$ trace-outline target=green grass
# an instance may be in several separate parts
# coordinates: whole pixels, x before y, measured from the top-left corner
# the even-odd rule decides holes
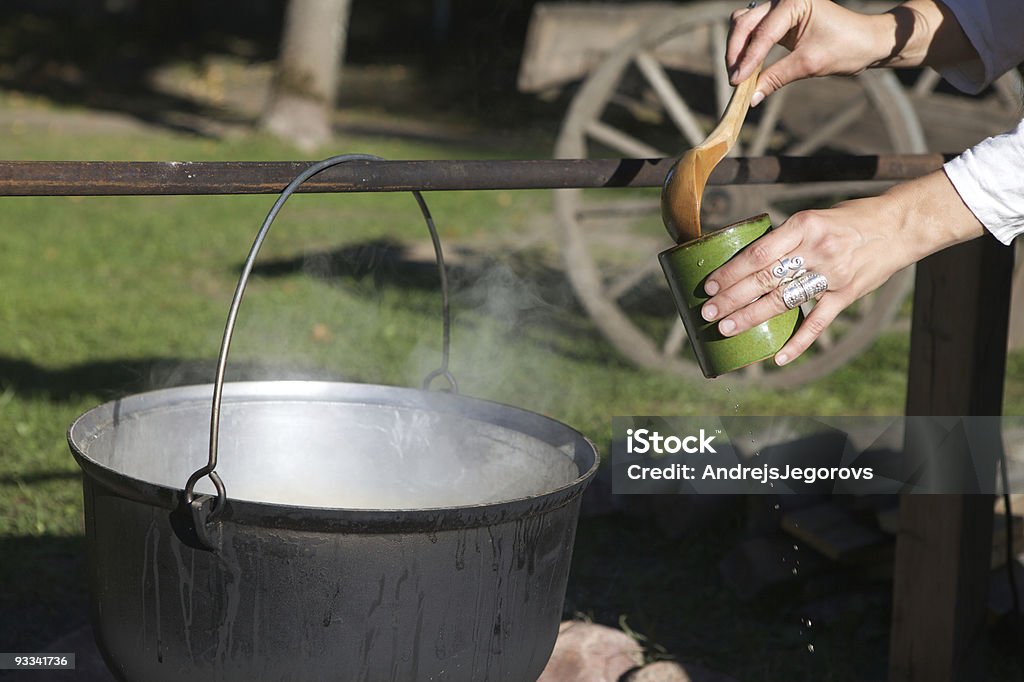
[[[30,613],[35,626],[0,628],[0,641],[41,644],[67,616],[60,605],[72,604],[81,613],[81,505],[78,472],[64,442],[67,425],[82,411],[112,397],[183,380],[208,382],[238,268],[273,197],[150,197],[142,198],[4,198],[0,215],[0,549],[0,606]],[[454,268],[452,368],[464,393],[542,411],[581,430],[606,450],[613,414],[900,414],[905,396],[906,335],[885,335],[869,352],[831,377],[799,390],[771,392],[729,386],[726,380],[691,382],[630,366],[611,349],[573,300],[557,261],[547,252],[504,258],[496,246],[482,268]],[[412,386],[437,365],[440,341],[439,298],[430,276],[412,280],[406,271],[384,268],[361,277],[314,277],[313,256],[382,239],[405,243],[427,238],[414,203],[407,195],[299,196],[285,209],[266,245],[242,310],[232,354],[232,367],[267,367],[267,373],[299,370],[364,382]],[[767,657],[781,679],[851,679],[836,670],[820,675],[827,663],[851,658],[837,653],[849,632],[819,633],[819,658],[776,656],[780,637],[797,649],[804,641],[789,631],[770,633],[772,624],[796,625],[788,612],[773,613],[737,603],[718,585],[694,601],[679,597],[674,617],[690,623],[684,637],[707,663],[728,670],[741,639],[751,657]],[[216,142],[165,133],[106,135],[27,133],[5,137],[5,157],[21,159],[286,159],[295,153],[261,136]],[[489,244],[503,244],[538,221],[551,220],[547,192],[466,192],[428,195],[444,240],[486,251]],[[685,572],[713,586],[716,561],[739,529],[732,517],[688,541],[681,568],[638,566],[648,595]],[[580,558],[595,557],[615,541],[664,559],[672,544],[621,520],[581,530]],[[661,641],[679,641],[656,630],[628,589],[615,598],[576,587],[570,599],[575,608],[601,613],[607,621],[624,612],[636,629]],[[330,152],[365,151],[391,158],[483,157],[494,154],[379,139],[340,140]],[[1012,357],[1006,411],[1024,412],[1024,356]],[[630,579],[628,562],[616,560],[622,584]],[[595,558],[576,579],[583,580],[602,563]],[[696,632],[704,621],[720,642]]]

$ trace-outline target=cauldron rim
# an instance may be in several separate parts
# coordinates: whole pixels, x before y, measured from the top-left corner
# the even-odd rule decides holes
[[[576,429],[539,413],[493,401],[452,394],[399,387],[345,382],[272,380],[224,383],[224,402],[297,400],[342,402],[429,410],[484,421],[514,430],[556,447],[572,446],[571,458],[580,473],[572,481],[542,494],[471,505],[407,509],[378,509],[305,506],[231,498],[230,485],[224,511],[220,518],[224,522],[263,527],[320,532],[392,533],[433,532],[494,525],[543,513],[570,503],[589,483],[601,463],[596,446]],[[113,493],[148,505],[172,511],[178,507],[184,490],[132,477],[91,458],[86,452],[89,438],[105,427],[114,427],[120,413],[127,407],[132,414],[210,400],[213,384],[200,384],[161,389],[128,395],[96,406],[79,416],[68,429],[67,438],[73,455],[87,478]],[[550,441],[557,433],[559,443]]]

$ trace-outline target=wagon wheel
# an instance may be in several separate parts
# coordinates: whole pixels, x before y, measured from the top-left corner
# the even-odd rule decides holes
[[[597,156],[666,157],[703,140],[732,93],[722,59],[730,14],[737,2],[713,0],[672,10],[615,48],[603,63],[588,76],[572,100],[555,147],[559,159]],[[700,377],[655,255],[672,244],[660,221],[658,191],[607,190],[556,190],[554,201],[566,271],[579,300],[600,330],[623,355],[640,366],[688,377]],[[866,154],[924,152],[924,139],[909,101],[895,77],[889,71],[869,71],[853,79],[834,78],[791,84],[753,111],[733,155],[844,153]],[[770,387],[796,386],[828,374],[862,352],[893,319],[913,282],[911,270],[895,274],[886,285],[848,309],[802,359],[783,370],[756,364],[735,375],[735,380]],[[815,183],[807,185],[710,187],[703,199],[702,222],[709,230],[767,210],[776,226],[795,210],[880,191],[879,183]]]
[[[924,117],[923,123],[926,137],[930,135],[931,122],[928,109],[937,105],[942,108],[942,97],[947,98],[947,106],[959,102],[965,116],[987,115],[988,119],[980,122],[986,135],[998,132],[1019,121],[1022,102],[1024,95],[1024,82],[1019,71],[1011,70],[996,80],[988,91],[977,97],[966,97],[958,94],[952,95],[937,95],[940,99],[936,101],[936,92],[943,77],[931,68],[922,70],[909,89],[912,101]],[[956,146],[965,147],[980,141],[975,134]],[[946,111],[939,113],[950,114]]]

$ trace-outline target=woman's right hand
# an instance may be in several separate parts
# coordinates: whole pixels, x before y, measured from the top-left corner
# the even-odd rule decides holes
[[[790,309],[778,267],[786,274],[786,262],[800,261],[797,266],[824,278],[825,290],[796,333],[775,356],[776,363],[783,366],[804,352],[845,307],[883,284],[895,272],[938,250],[982,236],[986,231],[961,198],[943,170],[894,186],[882,195],[845,202],[830,209],[796,213],[777,229],[770,231],[706,278],[705,291],[710,297],[700,311],[705,320],[717,323],[719,333],[729,338]]]
[[[893,15],[865,15],[847,9],[829,0],[772,0],[751,9],[739,9],[732,14],[726,56],[731,81],[734,85],[746,79],[766,57],[770,49],[777,43],[789,49],[790,53],[762,70],[752,102],[754,107],[767,96],[790,82],[809,77],[832,75],[854,75],[873,65],[877,64],[892,52],[893,30],[887,26],[894,23]]]
[[[940,0],[907,0],[883,14],[867,15],[849,10],[829,0],[770,0],[763,5],[736,10],[732,15],[726,57],[731,82],[735,85],[745,80],[766,57],[773,45],[780,44],[789,49],[790,53],[762,70],[751,104],[755,106],[767,96],[790,82],[809,77],[833,75],[855,75],[870,67],[881,66],[904,67],[931,66],[938,69],[977,60],[978,53],[962,29],[952,11]]]

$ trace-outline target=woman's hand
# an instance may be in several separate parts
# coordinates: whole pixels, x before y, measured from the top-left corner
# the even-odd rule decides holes
[[[792,338],[774,357],[778,365],[787,364],[806,350],[846,306],[885,283],[895,272],[938,250],[983,235],[985,230],[964,204],[942,170],[895,187],[881,196],[844,202],[831,209],[797,213],[779,227],[762,237],[708,277],[704,289],[711,297],[701,309],[704,319],[718,322],[718,330],[725,336],[735,335],[787,310],[779,275],[773,272],[783,259],[802,259],[802,268],[826,277],[828,287]]]
[[[762,70],[752,102],[755,107],[763,98],[787,84],[803,78],[828,75],[853,75],[859,73],[878,60],[884,48],[879,44],[884,37],[884,26],[880,26],[877,18],[856,13],[828,0],[775,0],[751,9],[740,9],[733,13],[726,53],[726,62],[731,81],[736,84],[747,78],[767,56],[770,49],[777,43],[789,49],[791,53]]]
[[[751,105],[755,106],[767,96],[790,82],[805,78],[832,75],[855,75],[868,68],[878,66],[910,67],[924,65],[940,67],[977,58],[977,54],[948,8],[935,0],[910,0],[883,14],[865,15],[847,9],[829,0],[771,0],[752,9],[739,9],[732,14],[726,53],[726,63],[733,85],[745,80],[767,56],[770,49],[778,43],[790,50],[789,54],[762,69]]]

